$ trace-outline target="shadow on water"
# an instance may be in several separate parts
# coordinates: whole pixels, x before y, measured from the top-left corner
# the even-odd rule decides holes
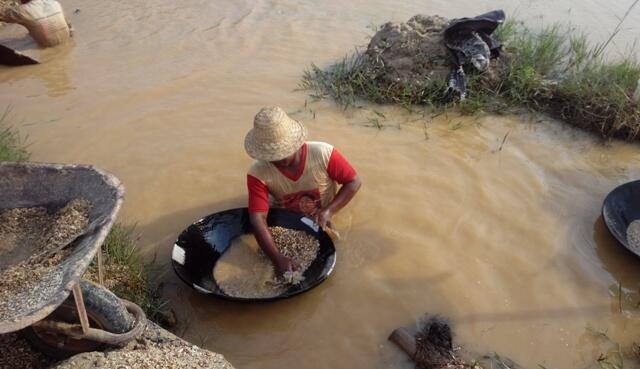
[[[616,240],[609,232],[601,215],[594,224],[594,238],[596,245],[596,252],[604,268],[612,277],[616,282],[608,287],[612,298],[611,310],[615,312],[621,312],[626,309],[632,309],[637,310],[640,304],[640,257],[630,251]]]
[[[143,251],[153,261],[164,268],[170,266],[170,256],[172,247],[179,234],[190,225],[200,219],[210,214],[228,209],[246,206],[246,198],[242,197],[235,197],[227,200],[180,211],[161,217],[149,224],[137,227],[137,231],[141,234],[142,239]],[[146,239],[151,239],[154,241],[146,241]]]
[[[638,272],[640,265],[640,258],[620,244],[617,241],[609,232],[601,215],[593,225],[593,236],[597,255],[603,266],[616,281],[626,287],[632,287],[636,288],[640,282],[640,273]]]

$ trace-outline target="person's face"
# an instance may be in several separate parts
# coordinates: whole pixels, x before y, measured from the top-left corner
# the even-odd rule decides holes
[[[276,161],[272,161],[271,163],[278,167],[287,167],[292,166],[295,162],[297,154],[297,152],[283,159]]]

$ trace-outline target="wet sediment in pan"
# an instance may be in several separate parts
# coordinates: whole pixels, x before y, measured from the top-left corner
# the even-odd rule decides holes
[[[250,234],[239,237],[221,257],[216,264],[213,271],[214,279],[223,292],[229,296],[243,298],[266,298],[275,297],[283,293],[293,284],[300,283],[303,279],[302,275],[316,258],[320,247],[318,240],[306,232],[277,227],[269,227],[275,243],[281,253],[290,258],[298,267],[294,273],[286,273],[281,277],[277,276],[273,265],[270,260],[262,251],[256,241],[254,236]]]

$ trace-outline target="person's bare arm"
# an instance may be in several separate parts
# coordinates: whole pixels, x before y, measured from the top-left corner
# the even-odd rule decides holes
[[[332,216],[349,203],[361,187],[362,182],[358,175],[356,175],[353,180],[342,185],[340,189],[334,198],[326,207],[319,210],[315,215],[315,220],[318,225],[323,228],[326,227]]]
[[[256,212],[249,215],[254,235],[259,245],[275,266],[277,273],[281,275],[288,271],[293,271],[295,267],[290,258],[287,257],[280,252],[277,248],[268,227],[266,219],[267,217],[267,213],[260,212]]]

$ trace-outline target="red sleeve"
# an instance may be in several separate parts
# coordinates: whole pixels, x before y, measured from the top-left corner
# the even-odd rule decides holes
[[[266,185],[256,177],[247,174],[248,202],[248,208],[250,213],[263,212],[267,212],[269,209],[268,195],[269,195],[268,189]]]
[[[340,184],[343,184],[352,181],[355,177],[357,173],[354,169],[350,164],[338,150],[334,148],[332,151],[328,165],[327,170],[329,177]]]

